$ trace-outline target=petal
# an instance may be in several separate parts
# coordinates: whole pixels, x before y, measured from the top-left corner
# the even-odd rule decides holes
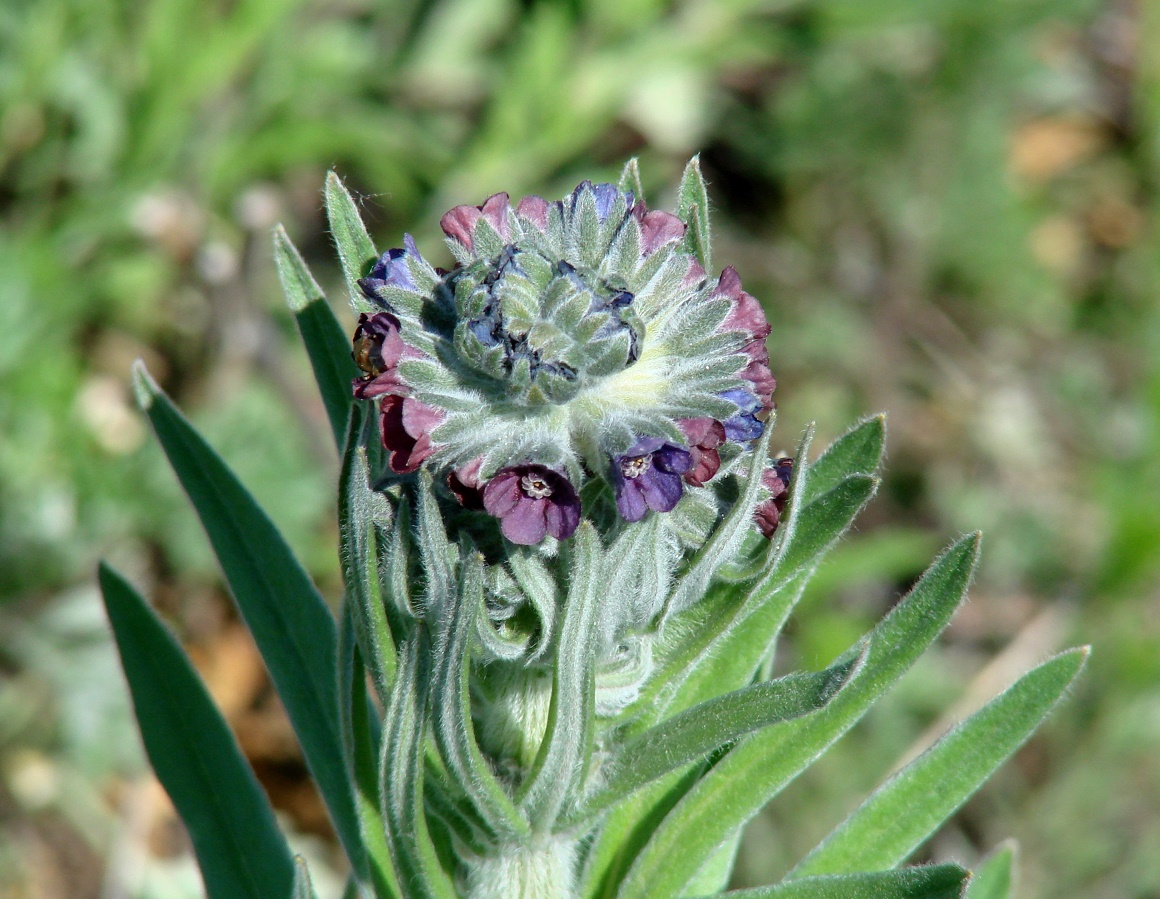
[[[409,435],[416,439],[427,435],[444,420],[445,414],[441,411],[411,397],[407,397],[403,403],[402,412],[403,425]]]
[[[683,490],[681,477],[677,474],[668,473],[655,468],[636,479],[640,484],[645,500],[649,507],[659,512],[669,512],[674,508],[681,497]]]
[[[701,487],[715,476],[720,467],[720,455],[717,449],[704,450],[698,449],[693,451],[694,465],[690,471],[684,474],[684,481],[691,486]]]
[[[546,511],[549,504],[546,500],[523,497],[516,504],[514,508],[501,518],[501,531],[507,539],[514,543],[522,545],[533,545],[540,542],[547,533]]]
[[[653,464],[656,469],[668,473],[682,474],[692,468],[692,459],[689,451],[666,443],[661,449],[653,454]]]
[[[473,249],[473,236],[475,224],[482,215],[480,208],[467,205],[461,205],[454,208],[444,214],[440,221],[440,227],[447,236],[461,245],[469,252]]]
[[[504,241],[509,240],[511,235],[508,217],[510,211],[509,194],[502,192],[490,196],[480,208],[481,217],[488,222]]]
[[[640,221],[641,235],[641,252],[643,257],[649,255],[664,245],[678,241],[684,237],[687,225],[674,215],[660,210],[654,210],[645,213]]]
[[[389,453],[388,464],[393,471],[400,474],[413,472],[419,467],[419,463],[412,464],[411,455],[416,443],[415,439],[405,430],[403,422],[403,409],[404,399],[396,395],[386,395],[382,401],[380,411],[380,427],[383,446]]]
[[[616,498],[617,509],[622,518],[629,522],[636,522],[641,520],[648,511],[648,504],[645,499],[643,492],[639,484],[640,478],[630,480],[623,480],[617,485]]]
[[[496,517],[501,517],[509,513],[517,504],[523,496],[519,485],[520,475],[512,468],[502,470],[488,482],[483,492],[483,501],[484,509],[490,514]]]
[[[560,541],[566,539],[572,535],[578,526],[581,517],[580,498],[576,497],[574,502],[549,502],[546,513],[547,532]]]
[[[542,232],[547,231],[550,205],[548,201],[536,195],[530,195],[520,199],[516,208],[517,214],[526,219]]]

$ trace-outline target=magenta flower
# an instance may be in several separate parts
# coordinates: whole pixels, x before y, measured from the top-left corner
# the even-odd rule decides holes
[[[549,534],[559,540],[569,538],[579,525],[581,510],[580,499],[575,489],[565,476],[543,465],[525,464],[501,469],[487,484],[483,491],[483,508],[491,515],[500,519],[502,533],[511,542],[522,545],[535,545]]]
[[[613,458],[612,475],[616,498],[616,505],[621,517],[630,522],[640,521],[650,508],[661,513],[671,511],[682,496],[682,476],[692,468],[693,460],[689,450],[675,446],[655,437],[642,437],[627,452]]]
[[[739,413],[724,423],[729,439],[740,441],[755,439],[761,435],[765,422],[774,406],[772,395],[776,387],[776,381],[770,369],[766,339],[772,330],[759,303],[754,297],[743,290],[740,277],[731,265],[722,271],[714,295],[728,298],[732,306],[722,326],[726,330],[743,332],[748,338],[742,351],[750,361],[739,375],[750,385],[745,391],[736,390],[727,392],[726,398],[738,403]]]
[[[770,497],[757,506],[754,515],[754,520],[763,536],[771,539],[778,526],[788,498],[788,488],[793,468],[793,458],[778,458],[772,466],[766,468],[762,475],[762,483],[770,491]]]
[[[721,422],[707,418],[680,419],[677,423],[687,437],[691,459],[691,468],[683,475],[685,483],[695,487],[701,487],[715,475],[720,467],[720,456],[718,448],[726,439],[726,431]]]
[[[436,448],[430,437],[430,432],[443,421],[443,413],[411,397],[403,397],[396,394],[388,394],[381,400],[380,419],[382,443],[389,453],[388,464],[393,471],[400,474],[411,473],[417,470]]]

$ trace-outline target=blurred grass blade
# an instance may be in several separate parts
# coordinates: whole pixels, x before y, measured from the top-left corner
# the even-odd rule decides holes
[[[372,709],[366,686],[367,675],[355,637],[354,610],[348,600],[344,605],[340,629],[340,689],[343,699],[341,722],[348,778],[354,786],[354,797],[368,870],[354,872],[373,882],[376,899],[395,899],[401,895],[391,860],[381,809],[378,785],[378,757],[381,737],[378,722],[372,715]]]
[[[333,616],[278,530],[227,466],[154,383],[140,363],[134,365],[134,384],[137,396],[173,468],[197,512],[224,573],[240,613],[255,640],[302,747],[308,768],[318,785],[342,843],[356,868],[360,863],[361,849],[352,793],[343,764],[337,691],[337,634]]]
[[[1002,844],[974,868],[966,895],[967,899],[1014,899],[1014,869],[1018,847],[1012,839]]]
[[[360,374],[351,356],[351,342],[300,255],[280,224],[274,231],[274,257],[281,284],[305,347],[325,408],[337,448],[341,454],[347,431],[347,423],[353,403],[351,381]]]
[[[971,873],[957,865],[956,864],[919,866],[890,871],[814,877],[779,884],[767,887],[726,892],[720,895],[726,899],[960,899]]]
[[[267,899],[271,896],[290,895],[295,875],[290,852],[276,823],[267,798],[239,748],[229,728],[179,644],[141,596],[117,572],[102,563],[99,570],[100,585],[149,759],[190,834],[209,899]]]
[[[788,783],[864,715],[872,703],[888,690],[940,633],[963,598],[977,559],[979,540],[978,534],[963,539],[940,556],[914,588],[871,633],[849,652],[866,651],[866,661],[851,682],[820,712],[748,737],[723,757],[670,813],[654,833],[629,870],[618,894],[621,898],[678,896],[712,853]]]
[[[936,744],[886,782],[789,873],[793,877],[889,868],[901,863],[1003,763],[1035,731],[1075,679],[1088,656],[1087,648],[1065,651],[1022,677],[1019,681],[941,738]]]
[[[585,817],[607,808],[650,781],[707,755],[717,749],[752,732],[814,712],[825,706],[848,681],[861,660],[857,657],[820,672],[792,674],[774,681],[758,684],[706,701],[643,732],[619,748],[601,791],[582,809]]]
[[[291,899],[318,899],[314,891],[306,862],[302,856],[297,855],[293,857],[294,871],[294,877],[291,895]]]
[[[354,297],[357,290],[356,281],[364,276],[377,258],[377,253],[352,197],[337,174],[332,171],[326,176],[325,199],[330,229],[337,248],[347,287]]]

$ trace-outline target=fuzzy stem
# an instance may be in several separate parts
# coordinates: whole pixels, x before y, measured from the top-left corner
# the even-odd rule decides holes
[[[516,790],[529,774],[544,738],[551,702],[552,676],[545,671],[505,665],[492,667],[486,693],[489,697],[476,707],[481,747],[497,764],[498,769]],[[467,860],[466,895],[468,899],[566,899],[574,894],[577,843],[572,839],[542,836],[533,838],[534,843],[500,846],[493,855]]]

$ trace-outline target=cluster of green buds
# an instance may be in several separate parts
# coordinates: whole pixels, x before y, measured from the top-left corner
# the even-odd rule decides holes
[[[359,324],[354,336],[354,357],[364,375],[354,382],[355,397],[379,402],[380,434],[391,472],[404,475],[425,468],[466,508],[481,510],[499,520],[504,538],[522,546],[571,537],[585,513],[606,531],[617,526],[597,511],[606,496],[624,524],[676,509],[688,487],[700,492],[750,451],[772,415],[774,382],[765,344],[771,326],[733,268],[709,278],[695,250],[701,234],[678,216],[648,208],[633,189],[585,181],[561,201],[528,196],[513,204],[502,192],[476,206],[458,206],[440,222],[457,263],[449,272],[435,269],[424,260],[409,235],[358,281]],[[768,513],[760,521],[770,533]]]

